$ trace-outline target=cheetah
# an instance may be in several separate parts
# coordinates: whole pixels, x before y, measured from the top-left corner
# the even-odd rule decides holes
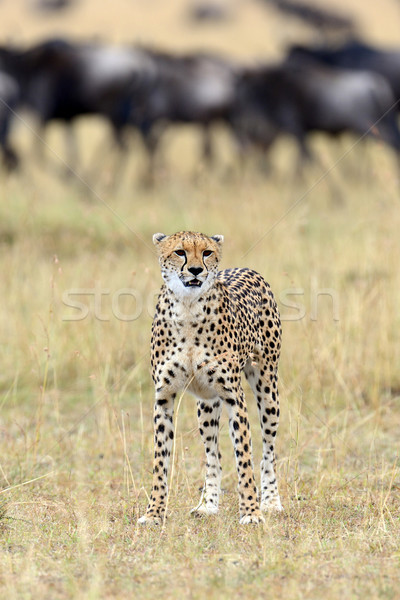
[[[218,271],[223,241],[223,235],[210,236],[192,232],[181,232],[171,235],[156,233],[152,238],[157,249],[164,283],[161,289],[152,326],[151,355],[152,377],[155,385],[154,430],[155,448],[151,497],[145,515],[139,519],[139,523],[161,523],[165,517],[168,468],[174,436],[173,417],[174,401],[180,391],[189,390],[197,399],[197,411],[200,435],[204,444],[206,460],[205,482],[198,506],[191,511],[198,515],[212,515],[218,513],[221,479],[221,470],[219,446],[219,424],[222,406],[226,406],[229,418],[229,431],[235,454],[238,482],[240,524],[257,523],[264,521],[262,512],[272,509],[282,510],[276,481],[274,448],[279,416],[279,405],[277,383],[277,372],[281,343],[281,327],[278,309],[270,287],[260,274],[247,268],[235,268]],[[241,377],[243,371],[256,397],[262,433],[261,492],[259,500],[254,475],[250,428]]]

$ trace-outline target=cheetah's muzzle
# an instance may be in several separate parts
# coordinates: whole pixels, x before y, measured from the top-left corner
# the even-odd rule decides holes
[[[185,287],[201,287],[203,282],[195,278],[186,282],[184,282]]]

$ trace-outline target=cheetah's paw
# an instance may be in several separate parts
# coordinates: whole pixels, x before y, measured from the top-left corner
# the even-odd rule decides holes
[[[144,515],[138,519],[137,523],[141,525],[153,525],[157,526],[161,525],[162,521],[162,519],[161,518],[157,516],[153,516],[145,514],[146,515]]]
[[[201,504],[191,510],[190,513],[194,516],[205,516],[214,515],[218,513],[218,507],[214,505],[208,506],[205,504]]]
[[[254,514],[244,515],[240,518],[240,524],[242,525],[253,524],[257,524],[265,522],[265,520],[261,513],[252,513]]]
[[[270,499],[270,500],[262,502],[260,507],[262,512],[283,511],[283,509],[279,496],[275,497]]]

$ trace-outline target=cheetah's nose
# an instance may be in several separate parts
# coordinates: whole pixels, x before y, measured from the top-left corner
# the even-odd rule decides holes
[[[203,268],[201,267],[190,267],[192,268],[188,268],[188,271],[194,275],[195,277],[203,271]]]

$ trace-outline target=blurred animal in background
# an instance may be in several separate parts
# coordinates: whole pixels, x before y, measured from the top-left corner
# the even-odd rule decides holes
[[[230,19],[232,15],[232,7],[226,2],[223,3],[215,0],[210,1],[204,0],[203,1],[194,3],[189,7],[187,15],[189,20],[193,23],[198,24],[222,23]]]
[[[148,49],[145,54],[152,61],[154,76],[151,81],[151,86],[142,85],[132,96],[130,121],[142,134],[150,159],[150,174],[154,169],[154,160],[161,136],[169,124],[197,124],[203,129],[203,159],[209,163],[213,157],[213,150],[211,138],[211,126],[217,122],[229,122],[234,98],[236,82],[236,72],[233,64],[215,55],[204,53],[196,53],[179,56]]]
[[[333,135],[348,131],[363,137],[367,135],[378,138],[398,152],[400,148],[400,133],[393,105],[400,96],[400,67],[399,52],[380,51],[360,43],[347,44],[340,49],[293,47],[284,62],[248,68],[214,54],[205,52],[174,54],[140,46],[114,46],[98,42],[74,42],[62,39],[48,39],[27,48],[0,46],[0,148],[4,164],[10,169],[17,165],[18,157],[10,142],[11,121],[17,118],[21,108],[27,108],[37,119],[39,131],[36,136],[37,150],[45,148],[45,129],[50,122],[59,121],[66,125],[67,151],[65,163],[70,171],[74,171],[79,163],[79,153],[72,125],[82,115],[100,115],[110,126],[113,138],[121,152],[118,165],[122,165],[128,152],[127,135],[132,130],[138,133],[144,145],[148,162],[146,178],[152,182],[156,169],[156,160],[164,132],[171,126],[190,124],[198,128],[203,134],[202,157],[204,162],[211,163],[214,156],[212,129],[215,124],[223,123],[232,133],[242,158],[250,147],[268,151],[277,137],[285,133],[294,138],[300,150],[301,162],[312,158],[308,137],[313,130]]]
[[[77,0],[31,0],[30,2],[31,8],[37,11],[44,13],[56,13],[60,11],[71,8],[77,4]]]
[[[312,61],[324,64],[332,68],[348,69],[355,70],[368,70],[377,73],[386,78],[392,89],[396,101],[400,100],[400,50],[396,49],[388,50],[383,50],[367,44],[358,40],[353,39],[338,47],[333,48],[325,45],[321,46],[316,46],[294,45],[288,49],[287,59],[291,61]],[[400,112],[400,103],[397,102],[396,109]]]
[[[76,44],[60,39],[45,41],[26,50],[2,47],[0,51],[0,68],[18,82],[19,90],[18,105],[30,109],[39,121],[40,137],[43,141],[45,125],[54,120],[59,120],[68,125],[67,132],[69,142],[67,160],[69,165],[74,168],[78,161],[78,150],[72,134],[71,126],[75,118],[82,115],[93,114],[101,115],[106,118],[113,128],[115,138],[122,146],[122,130],[129,119],[130,105],[137,86],[142,85],[144,73],[150,74],[151,66],[144,52],[139,49],[127,48],[118,48],[94,43]]]
[[[349,17],[337,13],[329,9],[316,6],[300,0],[262,0],[267,6],[272,6],[285,16],[292,17],[313,28],[317,33],[321,33],[325,35],[329,33],[347,35],[354,34],[356,29],[354,21]]]
[[[79,154],[72,132],[71,125],[76,117],[89,114],[101,115],[111,124],[114,137],[121,149],[125,149],[123,136],[128,128],[135,128],[141,135],[148,153],[151,172],[161,135],[168,123],[193,123],[201,125],[204,132],[203,154],[206,160],[210,159],[212,155],[209,126],[216,121],[226,119],[233,100],[234,88],[234,69],[230,63],[210,54],[198,54],[178,56],[138,47],[114,47],[96,43],[76,44],[63,40],[49,40],[25,50],[0,47],[0,67],[17,81],[20,89],[19,104],[31,110],[39,120],[40,137],[43,141],[45,126],[51,121],[58,120],[67,124],[68,148],[67,161],[71,168],[75,168]]]
[[[342,69],[332,69],[327,66],[300,61],[290,61],[273,66],[267,65],[244,71],[237,81],[236,103],[232,120],[234,128],[242,144],[245,148],[255,144],[267,151],[278,135],[285,133],[294,137],[299,147],[301,163],[313,158],[307,139],[310,132],[317,131],[332,135],[337,135],[343,132],[351,132],[361,136],[374,136],[400,152],[400,132],[395,113],[391,108],[394,102],[393,93],[385,78],[378,74],[367,71],[354,72]]]

